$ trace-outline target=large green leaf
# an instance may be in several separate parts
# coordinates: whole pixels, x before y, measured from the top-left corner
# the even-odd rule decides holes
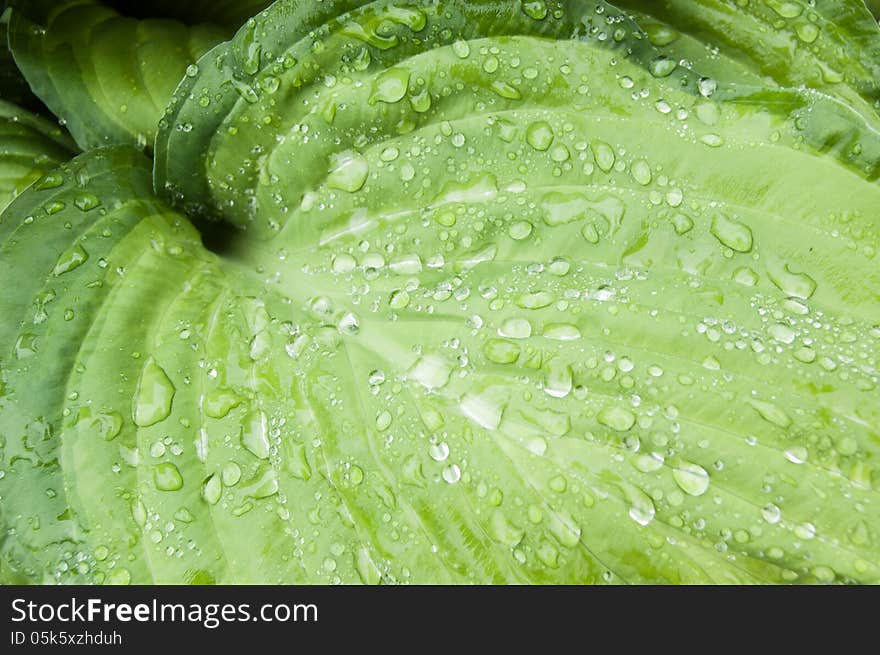
[[[27,83],[21,75],[7,46],[7,33],[9,12],[0,10],[0,98],[7,102],[38,113],[46,111],[45,107],[32,93]]]
[[[192,63],[226,35],[222,29],[208,25],[188,26],[173,20],[127,18],[93,0],[41,0],[17,4],[13,7],[9,35],[10,46],[17,63],[33,90],[58,117],[62,119],[81,148],[86,149],[111,144],[132,144],[142,148],[151,147],[159,119],[175,87]]]
[[[161,194],[184,210],[226,222],[205,232],[206,250],[192,224],[150,195],[146,160],[127,147],[90,152],[38,183],[9,206],[0,227],[5,295],[1,311],[4,558],[9,570],[30,580],[141,582],[587,583],[874,582],[880,580],[880,389],[880,315],[878,147],[868,77],[853,72],[842,91],[787,78],[771,79],[729,49],[711,78],[697,66],[663,64],[673,51],[650,41],[652,23],[602,2],[303,2],[279,1],[202,59],[177,90],[156,142],[155,183]],[[766,28],[742,17],[743,44]],[[51,490],[37,498],[10,494],[16,488]]]

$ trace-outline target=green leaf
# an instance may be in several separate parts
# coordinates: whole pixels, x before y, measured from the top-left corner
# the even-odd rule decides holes
[[[70,139],[59,127],[12,104],[0,100],[0,213],[22,191],[45,173],[68,159],[75,150],[75,146]],[[0,216],[0,225],[5,220]]]
[[[10,46],[17,63],[32,89],[65,124],[80,147],[86,149],[112,144],[131,144],[141,148],[151,148],[159,118],[176,85],[196,59],[224,38],[224,30],[208,25],[187,26],[176,21],[156,19],[138,20],[125,17],[93,0],[67,0],[59,3],[43,1],[14,6],[9,27]]]
[[[9,11],[0,10],[0,97],[5,101],[37,113],[46,113],[46,109],[39,100],[32,93],[27,83],[21,75],[7,46],[7,34]]]
[[[29,581],[167,583],[869,583],[879,581],[880,317],[878,142],[862,39],[844,14],[828,57],[851,53],[843,86],[810,86],[797,48],[773,80],[758,66],[767,24],[745,9],[735,23],[748,58],[730,47],[700,70],[702,31],[681,29],[680,46],[656,41],[656,20],[601,2],[277,2],[200,60],[175,93],[155,141],[154,188],[182,210],[223,223],[191,223],[152,195],[146,159],[128,147],[84,154],[17,198],[0,223],[4,282],[0,411],[3,563]],[[854,4],[816,3],[817,17]],[[53,495],[10,494],[12,488],[53,489]],[[722,3],[693,2],[695,14]]]

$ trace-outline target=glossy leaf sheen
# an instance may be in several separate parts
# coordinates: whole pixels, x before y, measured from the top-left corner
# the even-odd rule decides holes
[[[665,2],[662,24],[645,2],[297,2],[277,2],[199,60],[197,72],[184,77],[159,124],[151,192],[149,162],[130,147],[108,148],[81,155],[17,197],[0,222],[3,263],[1,386],[3,563],[9,573],[32,581],[148,583],[868,583],[880,580],[880,476],[874,463],[880,453],[880,299],[875,30],[861,2],[817,2],[813,10],[824,29],[811,49],[769,62],[762,44],[771,32],[786,43],[796,26],[763,10],[793,13],[805,3]],[[721,24],[729,37],[717,58],[701,55]],[[200,235],[189,220],[185,214],[225,221]],[[841,72],[837,82],[813,74],[822,63]]]

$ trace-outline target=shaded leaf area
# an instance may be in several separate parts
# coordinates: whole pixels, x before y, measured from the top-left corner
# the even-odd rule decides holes
[[[61,2],[42,1],[13,4],[9,27],[9,43],[16,62],[33,91],[65,125],[81,148],[86,149],[115,144],[131,144],[143,149],[151,149],[159,119],[173,91],[190,66],[204,53],[224,38],[226,30],[207,24],[190,26],[168,19],[135,19],[122,16],[112,9],[92,0],[65,0]]]
[[[46,173],[69,159],[76,150],[75,145],[62,129],[43,118],[35,115],[4,100],[0,100],[0,213],[19,194],[27,187]]]
[[[664,48],[692,46],[697,31],[663,45],[646,18],[602,2],[298,2],[280,1],[203,59],[175,92],[157,136],[154,195],[149,161],[128,146],[90,151],[44,177],[16,199],[2,216],[2,396],[2,575],[30,581],[148,583],[870,583],[880,579],[878,500],[880,292],[876,136],[866,62],[850,57],[841,82],[811,85],[796,60],[773,80],[739,55],[681,66]],[[748,6],[733,24],[748,37],[776,28]],[[182,212],[225,221],[203,238]],[[846,51],[856,37],[842,25],[834,41]]]
[[[136,6],[122,0],[111,0],[109,4],[122,13],[140,18],[173,18],[190,24],[194,23],[209,22],[235,30],[271,4],[273,0],[191,0],[183,3],[172,0],[151,0],[147,2],[139,2]]]

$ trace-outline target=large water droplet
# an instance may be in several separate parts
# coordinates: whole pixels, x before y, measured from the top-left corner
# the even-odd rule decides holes
[[[146,360],[135,394],[135,400],[133,416],[135,424],[144,428],[153,425],[167,418],[171,412],[173,398],[175,394],[175,388],[165,372],[151,356]]]

